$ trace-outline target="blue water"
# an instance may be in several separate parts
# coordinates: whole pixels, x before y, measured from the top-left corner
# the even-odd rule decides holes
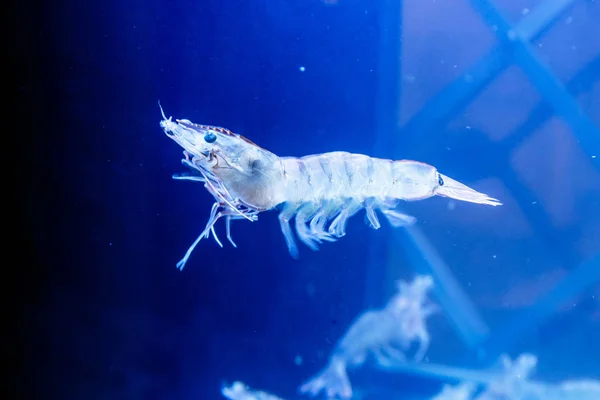
[[[433,274],[437,286],[431,297],[444,309],[427,323],[432,342],[425,363],[475,371],[495,365],[500,354],[534,353],[539,359],[536,378],[547,383],[580,378],[600,379],[600,153],[600,40],[598,1],[560,1],[549,11],[547,1],[494,0],[508,26],[503,26],[484,2],[319,0],[63,2],[23,11],[18,50],[28,61],[19,78],[20,120],[32,133],[18,137],[20,155],[31,158],[24,185],[30,264],[24,278],[23,364],[22,387],[37,399],[219,399],[222,385],[237,380],[287,399],[310,398],[297,393],[298,386],[325,366],[329,353],[357,316],[369,308],[385,305],[397,279],[411,280],[417,273]],[[258,222],[234,221],[231,228],[237,249],[226,243],[223,222],[217,225],[224,249],[210,239],[201,241],[182,272],[174,267],[206,224],[213,199],[200,183],[173,180],[170,175],[181,172],[182,149],[161,132],[159,99],[167,116],[228,128],[282,157],[344,150],[382,158],[419,160],[505,204],[497,208],[436,198],[402,204],[403,211],[418,218],[415,230],[394,229],[382,217],[379,231],[367,227],[362,211],[350,220],[346,236],[313,252],[301,243],[299,260],[289,256],[275,212],[261,213]],[[354,388],[368,399],[428,399],[453,379],[433,373],[391,372],[366,366],[349,374]],[[501,33],[529,16],[545,16],[544,12],[559,14],[523,42],[502,40]],[[539,20],[531,20],[518,31],[528,33]]]

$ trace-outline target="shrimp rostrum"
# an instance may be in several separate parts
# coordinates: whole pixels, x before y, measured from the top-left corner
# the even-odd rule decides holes
[[[184,149],[183,164],[191,169],[189,173],[178,175],[173,178],[203,182],[205,187],[215,198],[207,225],[177,266],[182,269],[198,242],[212,234],[218,244],[222,246],[214,230],[215,223],[221,218],[225,217],[227,237],[234,246],[230,230],[230,221],[238,219],[257,220],[259,213],[279,208],[279,221],[289,252],[294,258],[298,258],[298,249],[290,223],[294,218],[297,237],[311,249],[316,250],[323,241],[334,241],[344,236],[348,220],[361,209],[365,210],[369,226],[379,229],[378,211],[395,227],[411,225],[416,219],[396,210],[397,202],[420,200],[435,196],[441,196],[468,202],[496,206],[502,203],[438,172],[435,167],[421,162],[406,160],[393,161],[339,151],[302,157],[280,157],[260,147],[244,137],[220,127],[195,124],[188,120],[167,118],[163,111],[160,125],[166,134]]]

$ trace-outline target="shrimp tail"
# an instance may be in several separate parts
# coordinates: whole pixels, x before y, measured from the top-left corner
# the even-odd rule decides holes
[[[333,398],[350,399],[353,395],[351,385],[346,370],[346,364],[340,360],[332,360],[327,367],[307,382],[300,386],[299,391],[304,394],[314,397],[324,390],[327,398]]]
[[[453,179],[439,173],[440,177],[440,183],[443,182],[443,185],[437,186],[434,192],[435,195],[473,203],[490,205],[493,206],[498,206],[503,204],[500,201],[485,194],[477,191]]]

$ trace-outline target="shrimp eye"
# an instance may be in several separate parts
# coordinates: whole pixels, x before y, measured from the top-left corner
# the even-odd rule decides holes
[[[215,134],[213,132],[209,132],[205,134],[204,139],[207,143],[211,143],[215,142],[217,138]]]
[[[444,181],[441,175],[439,173],[438,175],[438,182],[439,186],[443,186],[444,185]]]

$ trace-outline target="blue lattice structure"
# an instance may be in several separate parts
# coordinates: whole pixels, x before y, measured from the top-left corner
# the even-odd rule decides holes
[[[486,354],[485,364],[504,351],[509,351],[517,339],[536,331],[551,319],[564,302],[584,292],[600,281],[600,255],[582,259],[555,229],[548,211],[538,205],[537,195],[509,165],[510,153],[528,139],[531,134],[552,117],[557,116],[568,125],[578,144],[596,171],[600,171],[600,130],[574,98],[600,79],[600,54],[596,55],[592,60],[566,82],[562,82],[542,60],[530,43],[542,36],[579,1],[575,0],[543,0],[513,27],[490,0],[469,0],[470,5],[498,39],[496,46],[433,97],[402,126],[381,126],[377,146],[379,150],[394,148],[397,154],[408,148],[419,155],[432,143],[440,143],[443,127],[468,106],[509,67],[518,66],[543,99],[530,113],[528,117],[501,141],[479,140],[480,151],[493,160],[487,164],[491,167],[480,175],[497,177],[519,205],[527,221],[558,263],[571,272],[522,312],[515,313],[500,325],[506,328],[491,330],[433,245],[419,226],[392,232],[386,248],[391,253],[388,269],[396,269],[399,256],[408,262],[414,271],[432,274],[437,284],[436,295],[464,346],[472,351]],[[371,287],[367,294],[367,303],[372,304],[376,292],[381,292],[382,273],[375,271],[370,279]],[[384,69],[385,79],[392,79],[388,70]],[[375,244],[376,253],[383,251],[381,245]],[[383,46],[390,45],[389,39]]]

